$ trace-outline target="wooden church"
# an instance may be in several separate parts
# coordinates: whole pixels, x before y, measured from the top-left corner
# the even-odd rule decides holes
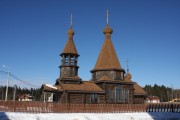
[[[57,79],[54,85],[44,84],[42,85],[41,89],[44,96],[44,101],[53,102],[65,103],[72,104],[140,104],[144,103],[146,96],[146,92],[135,82],[131,80],[132,77],[128,69],[125,71],[121,66],[119,61],[111,39],[111,35],[113,32],[107,21],[107,24],[103,31],[105,35],[105,39],[99,55],[95,65],[91,72],[92,76],[91,80],[87,81],[83,81],[79,75],[78,77],[78,59],[79,55],[73,40],[74,32],[72,28],[72,23],[68,33],[68,39],[66,44],[60,56],[61,56],[60,74],[59,78]]]

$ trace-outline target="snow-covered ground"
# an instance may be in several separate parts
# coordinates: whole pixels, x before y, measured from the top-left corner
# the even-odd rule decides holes
[[[25,113],[7,112],[0,112],[0,120],[180,120],[180,113],[161,112],[143,113],[43,113],[35,114]]]

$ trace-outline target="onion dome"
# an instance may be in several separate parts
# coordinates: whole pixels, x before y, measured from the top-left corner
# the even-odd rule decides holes
[[[105,34],[109,34],[107,33],[112,34],[113,32],[113,31],[111,27],[109,25],[109,21],[108,23],[109,19],[109,13],[107,9],[107,17],[106,15],[107,19],[107,26],[104,28],[103,33]]]
[[[124,76],[128,79],[131,79],[132,77],[132,76],[129,72]]]
[[[68,35],[74,35],[74,31],[71,27],[68,31]]]
[[[103,33],[106,34],[108,33],[111,34],[113,33],[113,29],[108,25],[104,28]]]
[[[129,72],[125,75],[124,80],[126,82],[132,82],[131,79],[132,77],[130,73]]]

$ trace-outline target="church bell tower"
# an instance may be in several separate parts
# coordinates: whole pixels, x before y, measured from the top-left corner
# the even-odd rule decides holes
[[[82,78],[78,77],[78,68],[79,68],[77,64],[78,63],[78,59],[79,55],[77,51],[76,47],[73,40],[74,32],[74,30],[72,28],[72,15],[71,17],[71,21],[70,30],[69,28],[67,35],[68,33],[68,39],[66,44],[61,54],[60,53],[61,58],[61,62],[59,67],[60,69],[60,76],[58,80],[59,82],[66,83],[80,83]]]

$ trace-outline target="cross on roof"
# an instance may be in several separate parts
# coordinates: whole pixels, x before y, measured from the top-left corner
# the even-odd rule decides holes
[[[108,21],[109,17],[109,13],[108,8],[106,14],[107,19],[106,23],[107,21],[107,26],[109,24]]]
[[[70,20],[70,28],[72,28],[72,15],[71,13]]]

